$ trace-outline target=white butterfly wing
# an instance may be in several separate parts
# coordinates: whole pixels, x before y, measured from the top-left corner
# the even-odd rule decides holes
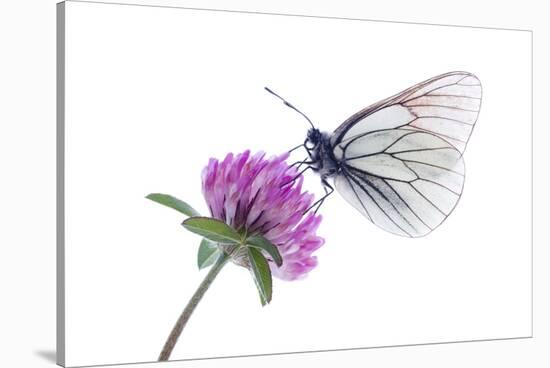
[[[363,109],[346,120],[334,133],[331,139],[332,147],[346,142],[359,135],[382,129],[396,129],[404,127],[428,132],[441,137],[463,152],[473,129],[481,106],[482,89],[480,81],[473,74],[465,72],[453,72],[438,76],[416,85],[396,95]]]
[[[476,121],[481,102],[481,86],[478,79],[470,73],[456,72],[442,75],[419,84],[359,112],[351,117],[334,132],[332,143],[335,157],[341,164],[342,170],[335,180],[336,189],[349,202],[364,215],[381,228],[395,234],[412,237],[424,236],[440,225],[454,209],[461,195],[464,182],[464,164],[462,155]]]

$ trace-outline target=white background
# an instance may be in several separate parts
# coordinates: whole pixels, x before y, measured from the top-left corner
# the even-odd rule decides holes
[[[10,72],[16,64],[25,69],[20,73],[8,73],[9,80],[15,82],[4,98],[10,119],[2,118],[3,124],[15,129],[2,136],[8,138],[2,147],[8,168],[15,170],[7,175],[6,201],[8,205],[4,222],[7,226],[2,245],[11,252],[2,259],[7,261],[2,270],[7,293],[2,325],[7,327],[2,337],[11,364],[16,367],[18,358],[21,364],[37,366],[41,353],[50,351],[54,345],[54,227],[53,121],[54,113],[53,74],[45,74],[53,71],[53,13],[52,7],[50,23],[43,19],[44,27],[50,26],[49,39],[46,32],[32,28],[30,23],[13,24],[9,34],[15,34],[14,29],[20,30],[21,41],[11,43],[28,57],[19,56],[13,51],[14,63],[8,65],[4,71]],[[535,339],[526,341],[494,342],[425,347],[373,350],[343,353],[229,360],[210,362],[172,363],[176,366],[236,365],[281,364],[288,362],[296,364],[314,364],[323,361],[356,360],[358,365],[390,366],[414,362],[436,366],[443,362],[448,367],[451,357],[457,366],[507,366],[527,365],[544,366],[538,346],[544,346],[546,320],[543,315],[536,314]],[[529,21],[527,17],[512,21],[505,18],[505,14],[521,16],[522,12],[499,10],[503,20],[493,20],[490,24],[487,18],[470,19],[464,16],[436,15],[433,20],[425,18],[425,13],[411,11],[403,13],[403,20],[428,20],[433,22],[517,26],[535,26],[536,19]],[[392,11],[382,9],[365,11],[363,17],[401,19]],[[330,15],[359,16],[360,11],[343,5]],[[535,261],[544,263],[545,248],[535,247]],[[535,275],[539,281],[535,287],[542,287],[544,269],[538,267]],[[295,12],[306,11],[305,3],[291,8],[278,8]],[[34,21],[45,16],[28,10],[25,15]],[[536,295],[536,311],[543,310],[545,301]],[[40,40],[36,49],[27,49],[21,46]],[[544,137],[537,124],[536,139]],[[542,201],[542,192],[536,192],[537,199]],[[543,239],[537,239],[536,245],[543,245]],[[468,186],[473,176],[469,170]],[[22,98],[21,102],[14,100],[13,96]],[[32,102],[27,97],[37,97]],[[39,51],[50,57],[40,56]],[[13,139],[14,134],[22,140]],[[293,285],[284,285],[287,290]],[[469,16],[478,14],[469,12]],[[537,187],[544,187],[542,182]],[[303,283],[312,281],[313,277]]]
[[[274,302],[265,309],[258,307],[256,291],[245,270],[227,267],[193,316],[171,358],[176,359],[527,336],[531,335],[530,112],[530,33],[340,20],[67,2],[66,7],[66,323],[66,362],[68,366],[154,360],[177,316],[204,275],[197,272],[195,262],[198,238],[179,227],[180,215],[142,198],[151,191],[168,192],[205,208],[200,192],[200,171],[209,158],[248,148],[279,154],[303,140],[308,124],[261,88],[267,83],[302,108],[322,127],[331,130],[358,109],[434,75],[455,69],[475,72],[485,85],[482,112],[466,155],[468,178],[461,203],[445,224],[429,237],[413,240],[388,234],[372,225],[341,198],[334,195],[322,210],[326,218],[318,232],[326,238],[326,245],[317,252],[320,264],[307,279],[296,283],[275,282]],[[305,186],[321,192],[318,178],[314,177]]]

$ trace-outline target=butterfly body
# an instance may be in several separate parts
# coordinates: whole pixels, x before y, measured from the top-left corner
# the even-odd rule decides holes
[[[311,168],[321,176],[321,178],[325,180],[333,176],[338,174],[341,170],[340,162],[334,157],[333,148],[330,142],[330,134],[326,132],[322,132],[315,128],[311,128],[308,132],[307,139],[305,145],[309,155]]]

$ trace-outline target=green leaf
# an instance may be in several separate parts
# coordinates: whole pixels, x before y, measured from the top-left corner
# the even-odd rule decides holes
[[[170,195],[158,193],[152,193],[148,195],[147,194],[146,198],[166,206],[174,209],[186,215],[191,217],[196,216],[200,216],[200,214],[187,203],[174,197]]]
[[[203,238],[200,245],[198,252],[197,260],[198,268],[201,269],[205,268],[213,264],[218,258],[220,254],[220,249],[214,244],[207,239]]]
[[[277,247],[264,237],[260,235],[253,235],[246,240],[246,244],[250,246],[254,247],[258,249],[265,250],[272,258],[278,267],[282,266],[283,260],[279,252]]]
[[[264,306],[270,302],[272,297],[272,278],[271,273],[268,262],[264,256],[260,251],[250,246],[247,250],[251,269],[254,279],[256,285],[260,296],[261,302]]]
[[[188,230],[204,237],[213,242],[229,244],[240,244],[242,240],[238,232],[223,222],[214,218],[202,217],[191,217],[183,221],[182,225]]]

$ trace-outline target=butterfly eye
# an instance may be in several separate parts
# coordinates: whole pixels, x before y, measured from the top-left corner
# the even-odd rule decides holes
[[[304,143],[307,149],[313,149],[318,145],[319,141],[319,137],[316,133],[315,131],[310,130],[308,133],[306,141]]]
[[[321,134],[319,130],[313,128],[308,131],[306,143],[309,142],[311,145],[316,146],[319,142],[321,138]]]

